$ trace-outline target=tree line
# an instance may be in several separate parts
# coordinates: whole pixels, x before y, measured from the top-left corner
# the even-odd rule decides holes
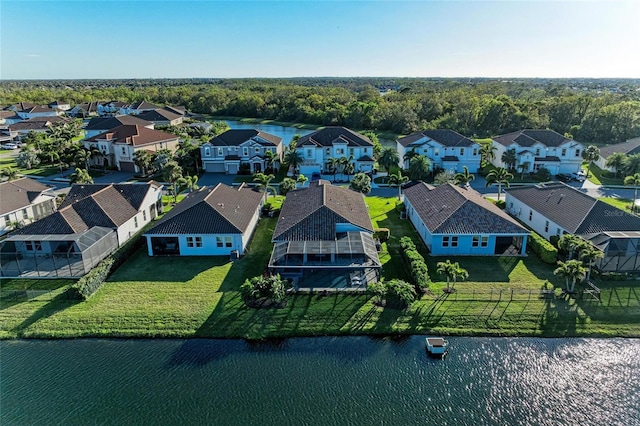
[[[640,83],[636,80],[601,81],[557,80],[530,80],[502,81],[482,79],[397,79],[354,78],[350,79],[240,79],[218,80],[139,80],[103,82],[72,81],[64,82],[0,82],[0,98],[7,104],[23,101],[45,103],[58,99],[75,103],[115,100],[130,102],[143,100],[162,105],[181,105],[195,113],[228,116],[259,118],[318,125],[342,125],[354,129],[405,134],[424,129],[448,128],[467,136],[482,138],[527,128],[548,128],[562,134],[568,134],[580,142],[602,144],[620,142],[640,135]]]

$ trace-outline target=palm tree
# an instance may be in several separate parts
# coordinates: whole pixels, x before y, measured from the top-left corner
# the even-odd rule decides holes
[[[341,171],[341,174],[346,174],[347,168],[348,165],[352,162],[354,157],[352,155],[348,157],[344,156],[343,156],[338,159],[338,163]]]
[[[178,180],[183,177],[182,174],[182,169],[176,161],[170,160],[163,166],[162,173],[165,181],[171,184],[171,186],[174,198],[174,203],[178,202],[177,201],[178,190],[177,185]]]
[[[389,174],[392,166],[397,166],[400,160],[399,155],[397,150],[391,147],[389,147],[382,150],[378,159],[378,164],[386,169]]]
[[[600,155],[600,151],[598,147],[594,145],[589,145],[582,153],[582,158],[589,163],[589,165],[587,169],[587,178],[589,177],[589,173],[591,168],[594,161],[598,160],[598,159]]]
[[[574,291],[576,281],[581,280],[586,276],[586,270],[582,264],[579,260],[569,260],[566,262],[558,261],[558,267],[554,270],[554,274],[559,276],[565,278],[566,291],[569,293],[575,292]]]
[[[146,176],[146,172],[150,167],[152,163],[152,156],[148,151],[144,150],[138,150],[134,152],[133,159],[135,165],[140,168],[141,174],[142,176]]]
[[[604,253],[593,245],[589,243],[580,251],[580,257],[587,265],[587,271],[586,280],[589,281],[591,273],[592,267],[596,260],[604,258]]]
[[[304,160],[304,159],[301,153],[300,153],[296,150],[289,150],[285,155],[285,156],[284,160],[287,165],[293,168],[293,173],[296,174],[299,166]]]
[[[525,161],[518,165],[518,167],[521,171],[521,179],[524,179],[524,175],[525,171],[529,169],[530,163],[531,162]]]
[[[635,173],[635,174],[625,177],[624,181],[624,185],[627,186],[634,186],[634,198],[632,206],[633,211],[635,214],[636,209],[635,207],[637,198],[638,186],[640,186],[640,173]]]
[[[431,165],[430,160],[426,157],[421,155],[417,155],[410,159],[409,166],[409,176],[411,180],[424,180],[428,177]]]
[[[401,171],[397,171],[396,173],[392,174],[389,175],[389,185],[392,186],[397,186],[398,188],[398,199],[402,198],[401,197],[401,190],[402,184],[403,184],[409,181],[409,177],[402,175]]]
[[[403,159],[405,162],[405,166],[408,162],[409,164],[411,160],[412,159],[420,155],[419,153],[414,150],[416,149],[411,149],[413,150],[408,151],[404,154]]]
[[[465,166],[463,166],[463,172],[462,172],[455,174],[454,178],[457,184],[461,186],[464,186],[475,179],[475,176],[469,172],[468,168]]]
[[[495,184],[499,185],[498,186],[498,200],[499,202],[502,190],[502,185],[508,188],[510,185],[510,181],[514,176],[504,168],[497,168],[488,173],[486,177],[486,188]]]
[[[333,174],[333,181],[335,181],[339,163],[338,159],[333,157],[329,157],[327,160],[327,164],[328,164],[330,169],[329,172]]]
[[[495,151],[497,150],[497,147],[492,144],[494,143],[490,143],[488,144],[483,144],[480,149],[481,161],[481,162],[483,166],[491,163],[496,157]]]
[[[513,170],[514,169],[517,162],[517,157],[515,149],[509,149],[503,153],[501,157],[501,161],[506,165],[509,170]]]
[[[297,189],[297,185],[296,181],[292,179],[287,177],[282,180],[279,185],[279,191],[280,195],[287,195],[287,193],[296,189]]]
[[[640,154],[633,154],[627,156],[624,163],[623,169],[627,175],[632,175],[640,172]]]
[[[272,191],[274,189],[270,186],[270,182],[275,178],[272,174],[257,173],[253,175],[253,181],[258,183],[258,187],[261,192],[265,192],[265,201],[268,200],[268,191],[271,187]],[[275,195],[275,190],[274,193]]]
[[[619,152],[617,152],[610,155],[606,158],[605,163],[606,167],[613,168],[615,169],[615,177],[618,177],[618,173],[623,169],[625,162],[626,158],[626,154]]]
[[[0,171],[0,176],[5,177],[6,177],[9,182],[18,178],[18,174],[17,170],[13,169],[12,167],[8,167]]]
[[[458,279],[462,280],[467,279],[469,275],[467,270],[461,268],[458,262],[452,262],[448,259],[444,262],[439,262],[436,264],[438,273],[446,276],[447,284],[447,290],[452,291],[455,284]]]
[[[297,179],[297,183],[300,183],[301,187],[304,187],[305,183],[309,180],[304,174],[300,174]]]
[[[89,174],[87,170],[79,168],[75,168],[75,172],[71,174],[70,179],[70,183],[75,184],[93,184],[93,180],[91,176]]]
[[[186,177],[180,177],[177,181],[178,193],[184,192],[182,191],[187,190],[191,192],[200,188],[197,184],[198,176],[191,176],[187,175]]]
[[[276,158],[276,154],[272,151],[269,150],[264,153],[264,159],[266,163],[265,165],[265,169],[269,169],[272,168],[273,163],[275,158]]]
[[[83,147],[82,147],[75,153],[74,158],[76,165],[83,163],[84,163],[85,170],[88,171],[89,169],[89,160],[91,157],[91,152]]]
[[[564,234],[558,241],[558,247],[563,251],[568,253],[567,259],[571,261],[574,257],[574,255],[577,251],[579,253],[581,249],[585,246],[586,241],[580,237],[576,235],[572,234]]]

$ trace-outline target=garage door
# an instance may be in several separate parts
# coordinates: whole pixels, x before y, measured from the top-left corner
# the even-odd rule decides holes
[[[228,173],[231,174],[238,174],[239,165],[237,164],[229,164],[228,167]]]
[[[206,163],[205,168],[205,172],[221,173],[225,172],[223,163]]]
[[[131,172],[135,172],[135,164],[132,162],[121,161],[120,163],[119,161],[120,170],[122,171]]]

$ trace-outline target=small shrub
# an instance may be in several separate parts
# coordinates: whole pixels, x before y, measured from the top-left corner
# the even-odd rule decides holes
[[[385,242],[389,239],[390,235],[390,231],[389,228],[376,228],[374,232],[374,238],[378,238],[381,242]]]
[[[393,279],[386,284],[387,290],[386,298],[393,305],[405,308],[410,306],[417,298],[417,294],[413,285],[403,280]]]
[[[503,200],[498,200],[500,201],[495,201],[495,205],[501,209],[504,210],[506,207],[506,202]]]
[[[69,292],[70,297],[76,299],[81,299],[86,300],[101,287],[106,280],[114,264],[114,259],[110,256],[103,260],[87,274],[81,278],[74,284],[70,287]]]

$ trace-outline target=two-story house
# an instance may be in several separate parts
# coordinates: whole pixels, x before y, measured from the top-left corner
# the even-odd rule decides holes
[[[107,117],[95,117],[91,118],[84,128],[85,134],[85,138],[90,138],[122,125],[139,125],[150,129],[154,129],[154,124],[138,117],[127,115],[117,115],[119,116]]]
[[[409,165],[404,156],[411,151],[429,158],[434,169],[452,170],[456,172],[462,172],[464,167],[468,168],[469,172],[473,173],[477,172],[480,167],[481,160],[480,151],[480,145],[472,140],[454,131],[446,129],[438,130],[426,130],[412,134],[397,140],[397,149],[400,157],[401,165],[406,170]]]
[[[296,149],[303,159],[303,163],[298,167],[301,174],[310,175],[314,173],[331,173],[330,158],[338,159],[345,157],[353,166],[353,172],[369,172],[373,170],[375,161],[373,157],[373,144],[369,138],[344,127],[330,126],[301,137],[298,141]]]
[[[160,108],[155,110],[147,111],[142,112],[135,117],[151,122],[157,126],[167,125],[174,126],[181,124],[183,121],[184,116],[176,113],[168,109]]]
[[[269,160],[265,156],[266,151],[271,151],[275,156],[273,161],[281,161],[283,150],[282,138],[268,133],[253,129],[231,129],[213,138],[201,146],[201,155],[204,172],[211,172],[233,174],[238,174],[241,164],[247,164],[251,173],[263,172],[269,165]]]
[[[495,149],[495,157],[492,162],[496,167],[508,167],[502,160],[503,155],[506,151],[515,150],[516,160],[515,168],[528,172],[537,172],[540,168],[545,167],[554,175],[561,173],[567,174],[579,171],[583,162],[582,155],[584,149],[583,145],[552,130],[535,130],[527,129],[499,136],[492,137],[492,144]]]
[[[51,108],[46,105],[38,105],[25,109],[16,111],[16,114],[25,120],[34,118],[49,117],[54,117],[60,115],[62,115],[62,111],[57,109]]]
[[[90,150],[93,146],[101,151],[102,157],[92,161],[102,161],[101,166],[106,161],[108,165],[114,165],[121,171],[140,172],[134,161],[134,153],[139,150],[144,150],[152,152],[156,152],[164,149],[168,149],[172,152],[176,151],[179,141],[179,137],[175,135],[138,125],[122,125],[108,131],[84,140],[84,146]]]
[[[112,100],[113,101],[101,102],[98,104],[97,109],[98,115],[103,116],[115,115],[115,114],[119,113],[120,109],[125,108],[129,105],[124,102]]]

